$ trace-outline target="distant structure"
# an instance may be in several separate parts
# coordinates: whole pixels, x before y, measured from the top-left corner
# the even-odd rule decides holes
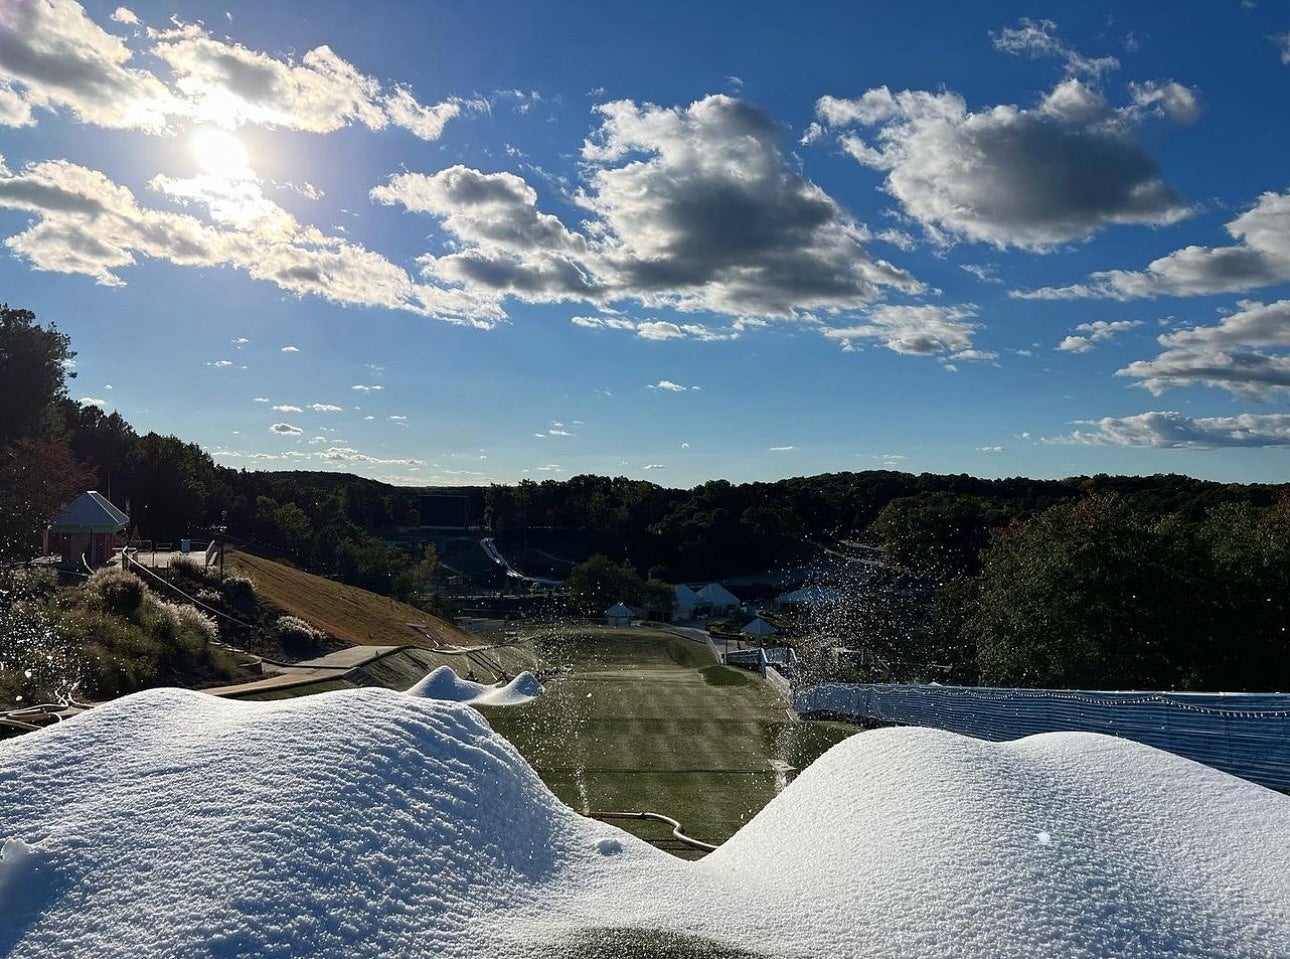
[[[696,610],[703,602],[695,591],[685,584],[681,584],[674,587],[675,603],[672,617],[676,621],[683,621],[695,618]]]
[[[105,564],[119,545],[118,537],[129,525],[129,517],[97,491],[87,491],[68,504],[45,530],[45,553],[58,552],[64,566],[79,566],[83,555],[91,568]]]
[[[701,601],[709,605],[714,615],[731,614],[740,607],[740,600],[733,594],[719,583],[710,583],[699,590],[697,594]]]
[[[634,616],[633,611],[623,603],[619,602],[605,611],[606,620],[608,625],[613,626],[630,626]]]
[[[771,624],[757,616],[742,627],[741,634],[759,637],[765,637],[775,635],[777,631]]]
[[[419,525],[425,528],[459,530],[467,529],[469,524],[469,498],[461,495],[428,494],[420,496],[419,511]]]

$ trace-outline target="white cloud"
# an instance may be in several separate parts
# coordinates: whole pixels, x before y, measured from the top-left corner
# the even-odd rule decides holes
[[[1069,74],[1085,74],[1095,77],[1118,68],[1120,62],[1114,57],[1089,58],[1080,54],[1057,36],[1057,24],[1049,19],[1036,20],[1022,17],[1016,27],[1006,27],[997,32],[991,31],[990,35],[995,49],[1010,54],[1032,58],[1053,57],[1061,60]]]
[[[535,468],[539,471],[548,472],[563,472],[564,468],[557,464],[548,464],[546,465],[538,466]]]
[[[136,26],[140,25],[140,21],[136,14],[128,8],[123,6],[118,6],[110,15],[110,19],[115,22],[127,25]]]
[[[1088,352],[1095,348],[1095,343],[1109,341],[1117,334],[1143,325],[1141,321],[1124,320],[1116,321],[1106,321],[1100,320],[1081,324],[1076,327],[1076,333],[1065,337],[1056,349],[1073,352]],[[1077,335],[1082,333],[1087,335]]]
[[[160,132],[167,128],[168,117],[183,112],[183,106],[153,74],[131,65],[133,54],[122,39],[98,27],[75,0],[30,0],[0,5],[0,80],[7,95],[0,99],[0,115],[12,124],[15,108],[14,97],[22,98],[18,126],[32,123],[30,109],[68,110],[81,122],[112,128]]]
[[[319,403],[315,403],[308,406],[311,411],[323,413],[338,412],[342,412],[342,407],[333,404]]]
[[[296,346],[292,345],[288,345],[281,348],[280,352],[287,353],[297,353],[301,350]]]
[[[678,393],[690,391],[698,391],[700,387],[682,385],[667,379],[662,379],[656,384],[651,384],[647,388],[651,390]]]
[[[663,464],[652,463],[650,464],[645,464],[642,468],[645,470],[663,470],[667,469],[667,466]]]
[[[89,275],[103,285],[124,285],[117,271],[134,264],[138,254],[185,266],[233,266],[291,293],[316,295],[340,304],[387,307],[453,321],[487,325],[490,308],[461,292],[415,284],[404,271],[376,253],[306,227],[285,234],[280,219],[267,226],[258,220],[245,228],[214,226],[189,215],[140,207],[131,191],[96,171],[65,161],[47,161],[29,165],[16,174],[0,166],[0,207],[34,213],[37,218],[25,231],[4,240],[9,249],[39,270]]]
[[[248,338],[239,336],[232,339],[231,342],[234,346],[240,347],[250,342]]]
[[[870,236],[828,194],[793,170],[780,148],[781,129],[763,110],[720,94],[674,109],[622,101],[596,106],[602,122],[583,145],[584,184],[573,197],[590,217],[582,233],[538,209],[536,192],[513,173],[486,174],[459,165],[434,174],[400,173],[372,191],[373,200],[436,216],[456,242],[453,252],[420,258],[424,276],[486,295],[510,295],[529,302],[582,301],[598,305],[631,299],[646,306],[714,312],[725,316],[795,318],[804,310],[834,312],[868,304],[887,286],[915,293],[922,287],[904,271],[866,255],[859,244]],[[638,336],[677,339],[688,334],[676,323],[673,330],[637,325]]]
[[[885,188],[938,243],[962,239],[1041,252],[1090,235],[1108,224],[1169,224],[1190,213],[1177,193],[1159,178],[1156,164],[1135,137],[1141,106],[1114,107],[1084,82],[1071,78],[1059,83],[1036,108],[1000,105],[972,112],[958,93],[872,89],[852,100],[826,96],[817,101],[817,115],[836,132],[839,145],[859,163],[886,172]],[[871,138],[863,139],[856,128],[872,128]]]
[[[256,403],[267,403],[269,402],[268,398],[262,397],[254,397],[252,401]]]
[[[298,413],[303,412],[302,408],[292,405],[287,405],[276,405],[271,408],[275,411],[289,413]]]
[[[1172,120],[1183,123],[1190,123],[1196,120],[1200,112],[1199,101],[1194,91],[1174,81],[1149,81],[1142,83],[1130,83],[1130,89],[1135,105],[1157,110]]]
[[[747,324],[733,325],[729,327],[713,327],[695,323],[680,324],[669,321],[650,320],[636,321],[620,317],[576,316],[570,319],[574,325],[589,329],[606,329],[634,332],[638,338],[652,341],[687,340],[702,342],[727,341],[737,339]]]
[[[1239,311],[1223,318],[1217,325],[1186,328],[1160,335],[1156,340],[1164,349],[1153,359],[1136,361],[1118,371],[1116,375],[1138,379],[1142,387],[1156,396],[1171,388],[1201,385],[1223,389],[1237,396],[1262,400],[1276,394],[1290,392],[1290,299],[1268,304],[1240,300]]]
[[[389,415],[388,420],[396,422],[402,422],[407,420],[407,415]]]
[[[988,446],[978,447],[976,451],[989,454],[1005,452],[1005,448],[1003,446],[995,445],[993,446]]]
[[[300,435],[304,432],[301,428],[284,422],[280,422],[274,424],[269,427],[270,432],[280,435]]]
[[[88,396],[84,396],[79,398],[77,402],[83,406],[94,406],[100,408],[100,409],[105,407],[107,402],[105,399]]]
[[[1177,412],[1162,411],[1144,413],[1123,417],[1109,417],[1080,423],[1094,427],[1091,431],[1076,430],[1068,436],[1050,439],[1045,442],[1105,446],[1144,447],[1174,449],[1205,449],[1247,447],[1290,447],[1290,414],[1243,414],[1221,417],[1192,418]]]
[[[224,359],[213,361],[209,361],[206,365],[217,368],[228,368],[234,365],[232,361]]]
[[[767,452],[773,453],[794,451],[796,447],[792,445],[788,445],[784,446],[777,446],[768,448]]]
[[[941,306],[929,305],[880,305],[867,312],[861,321],[844,327],[821,326],[819,331],[827,338],[839,341],[845,350],[859,349],[865,340],[877,340],[894,352],[905,354],[950,354],[963,359],[995,359],[995,354],[972,349],[972,335],[979,325],[974,320],[976,309],[975,305]]]
[[[1280,61],[1282,65],[1290,65],[1290,32],[1273,35],[1270,39],[1278,45],[1280,56]]]
[[[417,459],[409,458],[381,458],[361,453],[350,447],[332,447],[312,454],[318,459],[330,462],[359,463],[381,465],[425,466],[425,462]]]
[[[374,385],[357,384],[352,386],[351,385],[351,390],[364,393],[383,391],[383,386],[378,384]]]
[[[1239,292],[1290,281],[1290,193],[1268,193],[1263,194],[1251,208],[1225,225],[1228,233],[1237,243],[1229,246],[1210,247],[1193,245],[1182,248],[1152,262],[1141,272],[1116,270],[1093,273],[1086,283],[1011,293],[1015,298],[1040,299],[1109,298],[1122,300],[1163,295],[1186,296]]]

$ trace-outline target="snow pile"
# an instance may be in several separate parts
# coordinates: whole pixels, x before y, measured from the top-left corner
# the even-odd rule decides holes
[[[130,696],[51,729],[0,744],[0,956],[197,956],[510,957],[695,955],[699,939],[718,944],[710,954],[806,957],[1267,957],[1290,956],[1290,799],[1147,747],[1089,734],[1056,734],[996,745],[929,730],[899,729],[857,734],[805,772],[723,848],[699,863],[683,862],[562,806],[474,709],[366,688],[271,703],[236,703],[171,689]]]
[[[542,694],[544,689],[530,672],[522,672],[509,682],[487,685],[460,678],[450,666],[439,667],[407,690],[406,694],[417,698],[482,705],[505,706],[518,705],[531,700]]]

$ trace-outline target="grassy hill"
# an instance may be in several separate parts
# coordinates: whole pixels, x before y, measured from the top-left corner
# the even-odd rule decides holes
[[[858,729],[837,723],[794,721],[783,699],[757,675],[717,664],[705,646],[664,632],[643,628],[572,627],[551,630],[536,641],[548,665],[564,667],[546,680],[546,694],[522,706],[480,708],[494,729],[511,741],[557,796],[575,809],[656,811],[678,818],[692,836],[711,842],[723,842],[777,794],[791,770],[804,768],[830,746]],[[669,831],[654,824],[618,820],[614,824],[655,842]],[[689,858],[697,853],[664,841],[663,847]]]
[[[473,645],[468,635],[456,626],[414,607],[374,593],[302,571],[278,562],[231,549],[225,554],[228,571],[252,578],[259,597],[287,613],[302,618],[339,639],[357,645],[426,645],[426,637],[406,624],[419,622],[436,644],[448,646]]]

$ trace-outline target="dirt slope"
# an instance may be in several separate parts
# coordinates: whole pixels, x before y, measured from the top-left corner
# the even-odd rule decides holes
[[[359,588],[343,584],[256,556],[229,549],[226,555],[227,570],[251,577],[260,596],[285,612],[300,617],[340,639],[358,645],[474,645],[464,631],[419,609]],[[408,623],[423,623],[425,635],[409,627]]]

